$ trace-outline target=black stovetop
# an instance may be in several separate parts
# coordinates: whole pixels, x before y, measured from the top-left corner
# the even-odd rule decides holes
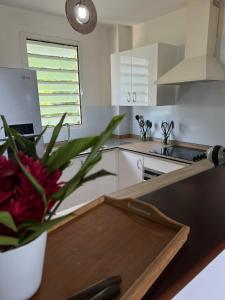
[[[150,153],[171,157],[188,161],[198,161],[206,158],[206,153],[202,150],[189,148],[185,147],[177,146],[166,146],[161,148],[155,149],[152,151],[150,151]]]

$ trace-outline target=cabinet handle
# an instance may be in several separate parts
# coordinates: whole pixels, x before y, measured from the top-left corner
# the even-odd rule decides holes
[[[141,159],[138,159],[137,162],[137,168],[140,170],[144,169],[142,168],[143,166]]]
[[[135,92],[133,92],[133,102],[135,103],[137,100],[137,93]]]
[[[131,94],[132,93],[128,92],[127,102],[130,102],[131,100]]]

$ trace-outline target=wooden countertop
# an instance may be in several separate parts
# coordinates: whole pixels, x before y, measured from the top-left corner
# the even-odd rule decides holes
[[[102,151],[108,151],[112,149],[118,149],[130,151],[154,157],[156,157],[163,160],[171,160],[186,164],[190,164],[191,162],[189,161],[177,158],[163,156],[163,155],[152,153],[155,151],[153,150],[158,150],[166,146],[162,144],[162,142],[157,140],[153,141],[141,141],[140,138],[135,137],[131,137],[129,138],[125,138],[121,139],[115,138],[110,139],[102,149]],[[188,143],[181,142],[177,141],[173,141],[168,147],[172,145],[180,146],[188,148],[192,148],[204,151],[205,151],[211,146]],[[57,143],[54,148],[54,150],[66,143],[68,141],[60,141],[62,142],[57,142]],[[91,150],[87,150],[80,154],[79,156],[87,155],[90,151]],[[45,144],[46,148],[48,144]]]
[[[185,245],[148,293],[144,298],[149,300],[153,299],[157,299],[167,300],[171,299],[189,282],[216,257],[219,253],[225,249],[225,190],[224,186],[225,178],[225,166],[220,166],[219,168],[215,168],[189,178],[159,190],[143,196],[139,199],[154,205],[168,216],[186,225],[190,226],[191,230],[189,238]]]
[[[166,156],[154,153],[155,151],[159,152],[163,147],[169,147],[173,145],[188,148],[206,151],[210,146],[196,144],[179,142],[180,141],[175,141],[170,145],[167,146],[163,145],[161,141],[145,141],[145,142],[135,139],[127,139],[123,141],[131,142],[127,144],[124,144],[118,147],[119,149],[124,150],[135,152],[154,157],[159,158],[165,160],[180,161],[178,162],[189,164],[193,162],[191,162],[183,159]]]
[[[174,296],[218,254],[225,248],[225,190],[224,186],[225,178],[225,166],[215,169],[212,163],[207,160],[203,160],[168,174],[164,174],[159,177],[153,179],[119,191],[109,195],[116,198],[137,198],[150,203],[157,207],[164,213],[175,220],[191,227],[190,239],[146,296],[144,299],[156,299],[169,300]],[[162,146],[161,142],[141,142],[134,139],[126,139],[126,141],[132,141],[132,143],[119,146],[117,148],[149,155],[149,151],[154,148]],[[190,147],[206,150],[208,147],[196,147],[190,144]]]
[[[124,198],[128,197],[135,198],[140,198],[140,197],[150,193],[161,189],[165,187],[193,176],[211,169],[215,166],[209,161],[207,160],[203,160],[201,161],[185,167],[179,170],[174,171],[167,174],[164,174],[158,177],[154,178],[149,181],[144,182],[121,190],[111,194],[110,196],[114,197],[115,198]]]

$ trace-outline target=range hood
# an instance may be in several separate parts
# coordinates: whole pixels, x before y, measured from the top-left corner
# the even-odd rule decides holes
[[[217,32],[219,17],[219,0],[188,0],[188,23],[187,25],[188,31],[185,49],[185,59],[168,72],[161,77],[156,82],[156,84],[179,84],[191,82],[206,81],[225,81],[225,69],[220,61],[215,56]]]

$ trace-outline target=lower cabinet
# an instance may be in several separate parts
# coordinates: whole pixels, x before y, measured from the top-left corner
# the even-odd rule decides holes
[[[101,196],[105,194],[109,194],[118,190],[118,176],[106,176],[89,182],[85,184],[68,197],[60,207],[59,212],[66,209],[77,206],[78,207]],[[117,174],[118,168],[118,150],[114,150],[112,151],[107,151],[103,152],[102,156],[102,160],[97,164],[90,174],[98,171],[104,169],[112,173]],[[85,160],[87,156],[80,156],[73,160],[71,166],[65,170],[62,177],[62,181],[67,181],[73,177],[78,171],[82,165]]]
[[[106,176],[87,183],[82,186],[66,199],[60,208],[59,212],[68,209],[75,207],[78,208],[88,202],[94,200],[103,195],[108,195],[118,190],[123,189],[142,182],[143,178],[144,169],[154,170],[163,173],[168,173],[182,168],[186,166],[186,164],[151,157],[129,151],[116,149],[116,150],[107,151],[103,152],[101,161],[96,166],[91,173],[104,169],[110,172],[119,175],[117,176]],[[67,181],[73,177],[78,171],[87,157],[86,155],[75,158],[70,167],[65,170],[62,177],[62,181]]]
[[[142,155],[126,151],[119,151],[119,189],[122,189],[139,183],[142,182],[143,176],[143,157]]]

